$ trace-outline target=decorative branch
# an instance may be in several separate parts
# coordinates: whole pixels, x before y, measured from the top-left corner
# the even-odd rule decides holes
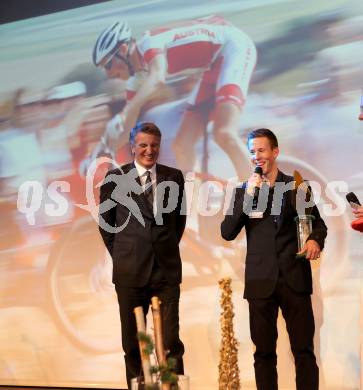
[[[176,360],[172,358],[165,359],[166,354],[163,346],[162,335],[162,329],[159,300],[157,297],[152,297],[152,308],[157,356],[157,365],[152,366],[150,362],[150,357],[154,352],[154,344],[150,335],[146,334],[146,329],[143,310],[141,306],[134,309],[138,333],[137,333],[144,376],[145,390],[178,390],[178,375],[174,372],[176,367]]]
[[[146,340],[144,336],[146,333],[146,329],[143,308],[140,306],[134,308],[134,313],[135,313],[139,344],[140,353],[143,371],[144,375],[145,387],[153,385],[151,371],[150,355],[153,350],[153,345],[150,346],[150,340]]]
[[[224,278],[219,281],[219,285],[222,291],[220,302],[222,310],[220,319],[221,327],[221,345],[220,352],[219,375],[219,390],[240,390],[240,376],[238,364],[238,343],[234,335],[233,322],[234,315],[232,299],[231,280],[230,278]]]
[[[152,316],[153,316],[154,332],[154,336],[156,353],[159,367],[166,367],[166,356],[163,343],[162,332],[162,323],[160,309],[160,302],[158,297],[155,296],[151,298]],[[167,378],[161,376],[162,387],[161,385],[162,390],[170,390],[170,385],[168,382]]]

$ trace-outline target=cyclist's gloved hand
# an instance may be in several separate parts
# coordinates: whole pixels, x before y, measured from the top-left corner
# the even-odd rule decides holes
[[[81,176],[85,177],[90,166],[94,160],[100,157],[107,157],[113,160],[115,159],[115,156],[114,151],[111,150],[106,143],[104,138],[103,136],[99,142],[98,142],[93,150],[90,154],[89,156],[82,160],[79,166],[78,170]]]
[[[119,137],[124,131],[124,119],[122,115],[121,114],[117,114],[107,123],[106,128],[105,135],[107,139],[113,140],[117,140]]]

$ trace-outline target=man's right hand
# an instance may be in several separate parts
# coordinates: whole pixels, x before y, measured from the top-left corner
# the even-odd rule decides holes
[[[352,211],[356,219],[357,218],[363,218],[363,206],[359,206],[359,207],[353,209]]]
[[[247,185],[247,192],[250,196],[254,196],[256,186],[260,188],[263,181],[262,176],[254,172],[250,177],[248,180]]]

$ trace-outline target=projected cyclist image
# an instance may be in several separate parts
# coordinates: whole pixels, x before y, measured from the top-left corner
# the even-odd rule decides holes
[[[124,109],[111,120],[107,128],[106,139],[119,134],[121,143],[123,133],[132,127],[144,107],[160,90],[170,78],[194,76],[194,85],[191,89],[185,110],[173,146],[178,167],[185,171],[193,171],[195,160],[194,145],[202,135],[209,121],[213,121],[213,133],[215,141],[227,153],[233,164],[237,175],[242,178],[248,170],[249,162],[246,150],[238,133],[240,125],[240,118],[247,94],[248,86],[256,61],[256,49],[250,38],[242,31],[231,24],[222,17],[211,16],[149,30],[138,40],[133,37],[131,28],[126,21],[120,21],[112,24],[99,35],[93,50],[93,61],[96,66],[103,67],[109,78],[128,79],[127,90],[127,103]]]
[[[186,224],[179,246],[182,270],[179,307],[181,339],[185,348],[183,362],[192,390],[213,390],[219,387],[220,315],[219,279],[230,278],[234,309],[234,324],[241,388],[256,389],[253,355],[255,348],[250,336],[248,302],[243,299],[246,272],[265,265],[244,260],[251,252],[250,239],[244,228],[232,242],[223,239],[219,231],[234,192],[255,170],[247,145],[248,134],[256,128],[270,128],[279,140],[278,169],[289,174],[300,173],[301,180],[310,183],[316,206],[329,231],[320,259],[311,262],[313,288],[312,303],[315,324],[314,347],[321,390],[356,390],[361,384],[360,340],[362,235],[349,226],[362,217],[354,213],[344,195],[353,191],[360,201],[363,197],[361,147],[363,140],[362,121],[358,120],[362,90],[362,8],[360,0],[308,1],[301,3],[277,0],[244,1],[176,0],[113,0],[0,25],[0,213],[0,384],[28,386],[127,388],[126,369],[122,339],[134,331],[121,329],[118,299],[112,279],[114,271],[123,283],[129,274],[117,271],[121,262],[137,268],[122,241],[135,225],[149,224],[137,199],[144,191],[131,171],[116,175],[113,170],[133,161],[129,140],[130,130],[140,123],[153,123],[163,132],[157,163],[182,171],[185,180]],[[278,338],[276,344],[278,388],[288,390],[295,389],[294,360],[283,316],[277,315]],[[99,231],[99,212],[106,231],[115,237],[114,259],[105,246]],[[113,213],[125,210],[125,221],[106,220],[101,215],[108,206]],[[115,185],[114,197],[100,202],[100,190]],[[153,333],[152,311],[148,309],[147,332]],[[148,251],[146,243],[137,240],[137,251]],[[266,250],[266,242],[262,236],[256,247]],[[135,280],[148,272],[147,265],[135,275]],[[159,225],[157,212],[154,223],[162,230],[165,212]]]

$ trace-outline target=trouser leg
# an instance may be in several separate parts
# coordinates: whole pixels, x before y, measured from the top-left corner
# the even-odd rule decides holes
[[[280,304],[283,315],[285,319],[291,345],[291,349],[295,359],[296,375],[296,386],[297,390],[318,390],[319,386],[319,370],[315,358],[313,341],[315,329],[313,312],[310,295],[296,293],[285,284],[280,293]]]
[[[277,371],[276,367],[277,361],[276,349],[277,335],[277,326],[278,304],[274,296],[264,299],[249,299],[250,331],[252,340],[256,348],[254,355],[254,364],[257,390],[278,390],[277,379]]]
[[[137,330],[134,312],[134,308],[142,305],[145,315],[147,314],[149,305],[149,300],[147,292],[144,288],[133,288],[116,286],[116,290],[118,298],[121,322],[122,340],[126,370],[126,376],[129,390],[131,387],[131,379],[140,376],[142,373],[141,361],[137,336]]]
[[[167,358],[174,358],[176,363],[175,372],[178,374],[184,374],[183,360],[184,346],[179,335],[179,307],[180,289],[179,285],[174,286],[163,284],[151,289],[154,296],[157,296],[161,302],[160,308],[161,310],[163,339],[164,347],[167,353]]]

